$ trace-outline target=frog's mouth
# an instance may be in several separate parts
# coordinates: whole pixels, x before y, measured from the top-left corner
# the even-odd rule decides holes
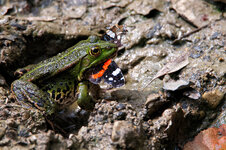
[[[101,71],[102,70],[103,70],[102,72],[104,73],[104,70],[105,72],[112,61],[112,59],[116,57],[117,56],[117,52],[119,51],[116,51],[111,57],[106,59],[100,63],[99,63],[88,69],[85,73],[86,74],[85,77],[87,79],[92,75],[97,73]]]

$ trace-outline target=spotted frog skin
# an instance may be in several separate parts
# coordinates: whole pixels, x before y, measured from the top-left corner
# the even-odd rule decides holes
[[[11,89],[17,100],[25,107],[29,108],[33,107],[37,108],[43,112],[48,115],[55,113],[61,109],[65,107],[73,104],[75,100],[80,107],[88,110],[93,108],[94,102],[90,92],[92,85],[87,79],[87,71],[93,67],[115,56],[117,52],[117,46],[116,44],[101,40],[96,36],[90,36],[87,40],[81,41],[72,47],[61,53],[53,57],[43,61],[37,64],[31,65],[21,69],[19,69],[14,73],[22,75],[19,79],[14,81],[11,86]]]

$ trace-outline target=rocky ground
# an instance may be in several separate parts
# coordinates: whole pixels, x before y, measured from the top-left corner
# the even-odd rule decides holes
[[[89,0],[85,1],[75,0],[54,1],[50,0],[20,1],[2,0],[0,4],[0,126],[0,149],[98,149],[151,149],[155,150],[166,149],[194,149],[193,138],[196,145],[211,148],[225,148],[226,103],[225,98],[226,52],[226,1],[216,2],[209,0],[169,0],[163,1],[151,0],[103,0],[95,1]],[[120,88],[110,90],[106,90],[92,112],[89,113],[83,110],[78,111],[73,119],[67,118],[60,118],[57,123],[61,121],[60,126],[66,129],[67,133],[53,130],[39,111],[26,109],[19,105],[10,92],[10,83],[17,78],[12,74],[18,68],[49,58],[91,35],[104,33],[107,27],[115,24],[121,24],[127,27],[128,32],[122,41],[123,45],[120,49],[118,56],[115,60],[124,73],[126,80],[126,85]],[[212,136],[208,143],[201,137],[206,137],[211,133],[217,134],[219,131],[220,137]]]

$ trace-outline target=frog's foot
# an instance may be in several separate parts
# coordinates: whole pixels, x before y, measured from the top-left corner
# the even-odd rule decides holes
[[[11,88],[11,89],[17,100],[20,103],[25,107],[28,108],[35,107],[42,111],[49,112],[53,112],[54,106],[52,105],[54,105],[48,98],[47,94],[41,90],[34,84],[30,82],[21,80],[16,80],[12,83]]]
[[[14,74],[16,77],[20,77],[26,73],[31,70],[32,67],[33,69],[34,65],[35,64],[33,64],[26,66],[27,67],[17,69],[14,73]]]
[[[26,73],[27,72],[29,71],[23,68],[22,68],[20,69],[19,69],[14,72],[14,76],[19,77],[20,77]]]
[[[94,100],[93,99],[89,94],[87,82],[81,82],[78,84],[77,93],[78,97],[77,102],[78,106],[79,106],[83,109],[88,110],[92,110],[94,108],[95,104]]]

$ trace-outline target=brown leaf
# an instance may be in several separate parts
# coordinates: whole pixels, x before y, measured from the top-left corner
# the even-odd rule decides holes
[[[155,80],[155,79],[165,75],[168,74],[175,72],[183,68],[187,65],[189,64],[188,55],[189,57],[188,53],[185,54],[176,58],[171,62],[168,63],[159,71],[158,72],[153,78],[152,81]]]
[[[188,59],[189,54],[188,52],[183,55],[178,57],[177,57],[172,61],[168,63],[159,71],[158,72],[153,78],[143,89],[144,90],[151,82],[157,78],[158,78],[167,74],[169,74],[177,71],[183,68],[187,65],[189,64],[189,60]]]

